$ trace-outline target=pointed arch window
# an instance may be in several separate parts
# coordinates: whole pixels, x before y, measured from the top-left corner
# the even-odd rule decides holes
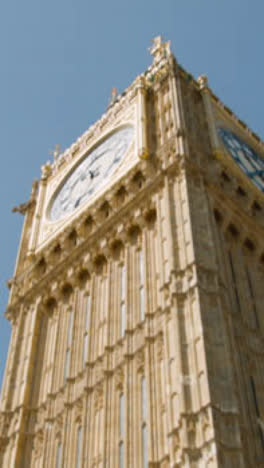
[[[76,468],[80,468],[81,467],[81,463],[82,447],[82,428],[83,427],[79,426],[77,432],[77,439],[76,456]]]
[[[256,328],[259,328],[259,320],[257,308],[255,299],[253,286],[250,273],[248,268],[246,265],[246,273],[248,285],[250,295],[252,303],[254,317],[255,325]]]
[[[251,375],[250,377],[250,383],[252,396],[255,408],[256,415],[258,424],[258,428],[260,440],[263,448],[264,450],[264,425],[262,420],[260,411],[259,406],[257,391],[255,384],[254,378]]]
[[[126,299],[125,301],[126,295],[126,268],[124,264],[121,268],[121,272],[120,293],[120,333],[121,337],[125,337],[126,321]]]
[[[141,433],[142,455],[142,464],[143,468],[148,468],[148,440],[147,419],[147,397],[146,380],[144,376],[141,379]]]
[[[65,362],[64,373],[64,378],[65,382],[66,380],[69,376],[70,368],[70,359],[72,343],[73,331],[73,320],[74,316],[73,311],[71,308],[69,312],[68,323],[67,343],[66,350]]]
[[[83,366],[85,366],[85,364],[88,358],[89,340],[90,334],[90,325],[91,305],[91,299],[89,294],[87,298],[85,310],[84,322],[84,326],[83,345]]]
[[[236,277],[234,265],[231,251],[229,251],[228,255],[232,279],[236,301],[237,307],[239,312],[241,312],[241,306],[239,298],[239,294],[238,289]]]
[[[62,444],[59,440],[57,447],[56,458],[56,468],[62,468]]]
[[[139,272],[139,296],[140,316],[140,321],[144,320],[145,316],[145,292],[144,265],[144,259],[142,250],[140,250],[138,254]]]
[[[124,448],[125,428],[125,400],[124,393],[121,393],[119,399],[119,468],[124,468],[125,464],[124,463]]]

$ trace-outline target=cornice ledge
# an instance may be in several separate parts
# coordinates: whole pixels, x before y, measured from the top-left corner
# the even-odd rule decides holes
[[[46,273],[37,283],[31,284],[29,288],[23,296],[20,294],[17,300],[9,306],[9,310],[16,308],[21,301],[30,301],[30,298],[36,295],[40,295],[44,285],[47,289],[47,283],[56,280],[57,276],[61,271],[69,268],[77,258],[87,250],[88,245],[97,244],[99,238],[104,238],[104,233],[107,232],[117,225],[117,217],[118,219],[118,225],[120,225],[120,216],[123,216],[126,223],[125,226],[127,225],[126,216],[127,209],[135,208],[144,200],[146,200],[146,193],[149,199],[157,183],[159,183],[159,177],[155,181],[143,187],[137,195],[130,201],[118,212],[114,212],[112,216],[102,225],[98,226],[97,230],[94,232],[86,239],[74,249],[73,249],[68,257],[63,259],[62,261],[51,270]],[[16,278],[16,283],[19,284],[20,277]],[[23,280],[26,276],[24,271],[22,276]],[[110,234],[107,238],[111,238]],[[141,220],[143,223],[143,218]],[[30,271],[32,271],[32,266]],[[42,253],[43,256],[44,251]]]
[[[260,136],[251,130],[242,120],[238,118],[234,112],[220,100],[220,98],[215,95],[209,87],[208,91],[212,99],[216,104],[219,108],[227,114],[229,118],[231,117],[234,121],[235,123],[239,125],[242,130],[247,132],[251,138],[252,137],[255,141],[255,143],[259,146],[262,151],[264,151],[264,142],[260,137]]]

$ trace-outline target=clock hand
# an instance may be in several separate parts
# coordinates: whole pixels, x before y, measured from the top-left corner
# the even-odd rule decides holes
[[[112,162],[110,166],[109,166],[104,174],[104,177],[107,177],[110,172],[111,172],[113,167],[119,162],[121,158],[116,157]]]
[[[94,164],[97,160],[103,158],[105,154],[109,154],[108,153],[111,148],[109,148],[109,145],[103,144],[103,146],[98,148],[98,150],[96,150],[91,159],[90,166]]]
[[[81,198],[80,196],[74,204],[74,208],[77,208],[81,201],[82,197]]]
[[[96,168],[92,171],[93,170],[89,170],[90,179],[92,180],[93,179],[99,175],[99,169],[98,167]]]

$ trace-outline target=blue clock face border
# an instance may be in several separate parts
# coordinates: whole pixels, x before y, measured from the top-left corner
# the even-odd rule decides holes
[[[70,215],[101,188],[105,184],[124,158],[133,140],[135,131],[133,125],[128,125],[118,129],[111,133],[98,143],[92,150],[87,153],[81,161],[71,172],[66,178],[63,183],[53,196],[48,208],[48,217],[50,221],[58,221]]]
[[[228,151],[232,156],[235,161],[242,170],[257,187],[264,193],[264,159],[257,154],[252,148],[239,137],[231,131],[227,129],[222,127],[218,127],[217,130],[219,135],[221,139]]]

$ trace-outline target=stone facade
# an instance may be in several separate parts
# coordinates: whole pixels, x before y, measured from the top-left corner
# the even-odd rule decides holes
[[[65,152],[43,167],[39,187],[35,182],[29,202],[16,209],[26,215],[14,278],[9,283],[11,291],[6,314],[12,325],[12,333],[1,397],[0,430],[0,467],[108,468],[231,467],[264,467],[264,405],[263,340],[264,218],[263,195],[240,170],[221,145],[216,130],[217,121],[224,122],[264,156],[264,144],[213,95],[204,76],[195,80],[178,65],[170,50],[169,44],[156,37],[152,49],[153,65],[111,104],[106,114]],[[136,139],[126,161],[108,186],[65,220],[50,224],[46,215],[49,198],[68,173],[100,138],[127,121],[135,127]]]

